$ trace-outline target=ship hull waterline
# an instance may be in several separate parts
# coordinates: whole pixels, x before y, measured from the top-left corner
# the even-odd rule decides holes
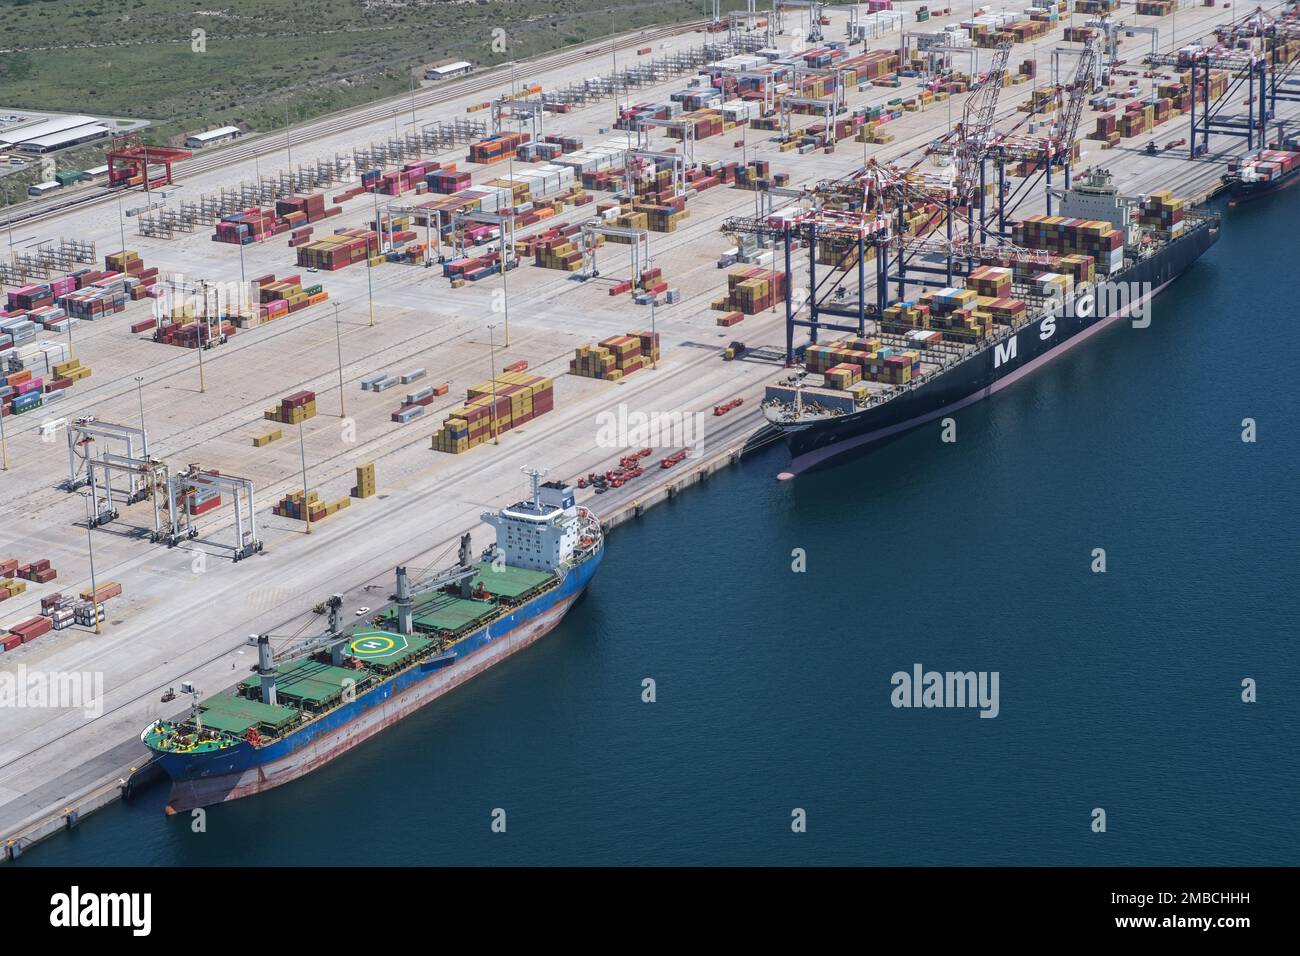
[[[998,346],[990,346],[942,374],[881,404],[847,415],[798,423],[778,422],[792,457],[789,465],[776,476],[783,481],[824,466],[849,453],[957,411],[994,394],[1036,370],[1101,331],[1126,318],[1157,295],[1191,266],[1219,237],[1218,225],[1207,221],[1158,254],[1123,271],[1110,281],[1140,284],[1150,290],[1120,309],[1101,315],[1085,316],[1058,315],[1029,322]]]

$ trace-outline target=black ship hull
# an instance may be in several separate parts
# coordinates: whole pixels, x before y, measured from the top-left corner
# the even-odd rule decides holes
[[[1211,218],[1190,226],[1184,235],[1164,245],[1158,252],[1109,277],[1110,282],[1147,290],[1135,301],[1114,310],[1090,315],[1058,314],[1033,320],[1005,338],[992,340],[959,364],[904,390],[886,402],[837,417],[778,423],[793,460],[783,479],[822,466],[841,455],[957,411],[1008,386],[1108,326],[1129,316],[1142,302],[1153,297],[1191,266],[1219,237],[1219,220]]]
[[[1287,188],[1300,181],[1300,165],[1290,172],[1277,179],[1264,181],[1260,180],[1246,182],[1236,178],[1229,180],[1230,204],[1235,205],[1247,201],[1267,196]]]

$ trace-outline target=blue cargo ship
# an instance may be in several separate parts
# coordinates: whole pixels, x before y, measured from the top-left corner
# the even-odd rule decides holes
[[[533,471],[531,498],[481,517],[496,529],[496,542],[473,561],[469,534],[462,538],[458,563],[424,580],[413,582],[399,566],[393,603],[361,628],[340,628],[341,597],[329,601],[330,623],[325,634],[276,651],[268,634],[257,637],[258,661],[254,675],[232,691],[196,702],[185,720],[154,722],[140,736],[172,781],[169,814],[251,795],[288,783],[320,767],[467,680],[538,640],[557,625],[588,585],[604,554],[601,523],[588,509],[576,505],[573,488],[561,482],[545,482]]]

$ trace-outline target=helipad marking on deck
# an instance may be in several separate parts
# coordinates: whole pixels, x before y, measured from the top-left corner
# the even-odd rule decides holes
[[[408,644],[404,636],[380,633],[358,635],[350,644],[351,652],[358,657],[376,659],[392,656],[407,648]]]

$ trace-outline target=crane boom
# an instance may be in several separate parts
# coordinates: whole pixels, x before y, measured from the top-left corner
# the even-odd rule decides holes
[[[409,580],[407,569],[403,566],[396,567],[396,593],[392,596],[397,609],[399,634],[411,634],[414,596],[441,588],[450,584],[459,584],[463,595],[468,593],[471,579],[478,573],[478,568],[472,565],[471,535],[467,532],[461,537],[457,566],[413,584]]]
[[[1068,156],[1073,147],[1081,118],[1085,100],[1090,92],[1097,73],[1098,59],[1094,38],[1090,36],[1085,43],[1072,79],[1066,90],[1067,96],[1063,119],[1054,138],[1055,154],[1054,161],[1063,161],[1059,157]]]
[[[313,654],[327,648],[331,653],[331,661],[336,667],[342,663],[342,650],[348,639],[341,631],[341,609],[344,601],[341,594],[333,594],[327,602],[329,614],[328,630],[324,633],[274,652],[270,646],[271,634],[252,635],[247,642],[257,648],[258,660],[252,669],[259,675],[261,698],[264,703],[275,705],[277,701],[276,666],[283,663]]]
[[[963,107],[961,124],[957,132],[956,160],[957,170],[957,195],[959,203],[966,200],[976,185],[980,163],[987,153],[998,102],[1012,46],[1010,41],[1004,40],[998,44],[992,65],[982,83],[972,91]]]

